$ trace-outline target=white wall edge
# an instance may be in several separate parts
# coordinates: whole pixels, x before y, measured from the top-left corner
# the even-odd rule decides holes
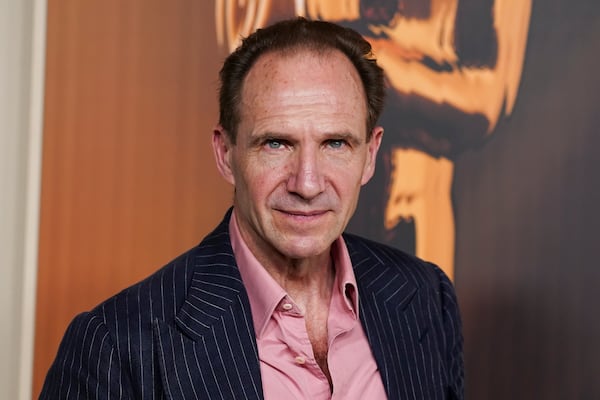
[[[32,398],[36,301],[37,285],[40,205],[41,198],[42,155],[45,79],[47,8],[47,0],[33,0],[33,19],[30,75],[31,79],[28,127],[28,149],[24,241],[24,255],[22,293],[21,303],[22,307],[20,357],[18,398],[22,400],[28,400]]]

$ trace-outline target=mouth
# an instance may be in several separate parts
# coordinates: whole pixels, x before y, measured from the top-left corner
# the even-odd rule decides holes
[[[324,214],[328,211],[326,210],[295,210],[277,209],[276,211],[293,216],[302,217],[310,217],[319,216]]]
[[[284,215],[284,216],[292,219],[297,222],[307,222],[314,221],[322,217],[327,214],[330,210],[299,210],[291,209],[293,210],[287,209],[276,209],[277,212]]]

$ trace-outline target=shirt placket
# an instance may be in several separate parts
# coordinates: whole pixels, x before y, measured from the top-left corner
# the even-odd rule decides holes
[[[297,306],[286,297],[282,301],[278,310],[281,315],[282,330],[284,334],[284,340],[293,358],[292,362],[297,366],[299,378],[297,382],[303,393],[304,397],[317,400],[331,398],[329,383],[326,377],[315,360],[314,355],[306,327],[305,319]]]

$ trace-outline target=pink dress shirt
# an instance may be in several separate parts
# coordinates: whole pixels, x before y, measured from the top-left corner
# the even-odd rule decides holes
[[[315,360],[306,329],[304,317],[295,303],[255,258],[241,237],[234,212],[229,227],[232,246],[241,275],[249,297],[257,342],[264,396],[265,400],[322,399],[361,399],[375,400],[387,398],[378,368],[358,316],[358,293],[355,279],[346,245],[341,237],[332,245],[332,255],[336,272],[328,319],[328,364],[333,384],[333,392],[330,391],[329,382]]]

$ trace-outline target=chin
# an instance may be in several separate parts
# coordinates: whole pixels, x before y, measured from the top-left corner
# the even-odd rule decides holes
[[[331,243],[324,241],[327,239],[318,240],[312,239],[301,244],[302,239],[292,241],[294,242],[286,244],[288,245],[281,246],[280,250],[282,254],[288,258],[295,259],[306,259],[318,256],[328,252],[333,239]],[[329,243],[326,245],[323,243]]]

